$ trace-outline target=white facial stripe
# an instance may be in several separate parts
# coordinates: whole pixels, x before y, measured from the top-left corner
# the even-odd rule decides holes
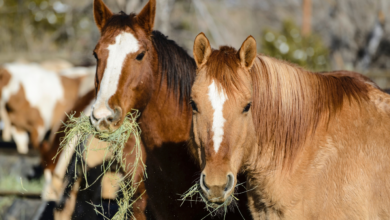
[[[139,50],[139,44],[137,39],[131,33],[123,32],[116,36],[114,45],[113,43],[107,48],[109,52],[107,62],[102,81],[100,83],[100,89],[96,101],[94,105],[94,113],[95,117],[99,118],[103,118],[109,116],[112,111],[108,105],[108,101],[112,95],[114,95],[117,90],[119,80],[123,65],[127,55],[135,52]]]
[[[213,80],[209,87],[209,91],[208,93],[209,99],[214,110],[213,117],[212,132],[213,130],[213,144],[215,152],[218,152],[218,150],[222,141],[224,132],[223,127],[226,120],[224,119],[223,114],[223,106],[227,98],[225,91],[220,92],[217,87],[217,86]]]

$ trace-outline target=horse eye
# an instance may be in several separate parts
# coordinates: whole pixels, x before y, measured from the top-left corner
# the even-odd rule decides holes
[[[191,108],[192,106],[193,111],[198,112],[198,109],[195,102],[192,100],[190,102]]]
[[[244,108],[243,113],[244,113],[248,112],[251,106],[251,103],[248,103],[246,107]]]
[[[97,54],[94,52],[93,51],[93,56],[94,56],[97,61],[98,59]]]
[[[143,58],[145,54],[145,52],[141,52],[143,53],[138,54],[136,58],[138,61],[141,61]]]

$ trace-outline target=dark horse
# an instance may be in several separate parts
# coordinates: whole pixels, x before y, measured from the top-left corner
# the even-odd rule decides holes
[[[150,0],[138,15],[121,13],[113,14],[107,6],[100,0],[94,0],[94,16],[96,24],[101,33],[101,37],[94,50],[94,55],[97,59],[96,86],[97,96],[90,119],[94,127],[100,131],[115,131],[122,123],[127,113],[136,108],[141,113],[138,122],[142,131],[141,137],[148,178],[144,182],[147,196],[143,196],[134,206],[133,211],[137,219],[146,219],[145,209],[158,219],[201,219],[209,214],[202,203],[186,202],[181,205],[180,197],[188,188],[194,184],[194,178],[200,173],[200,166],[195,160],[197,152],[188,145],[191,124],[192,112],[189,102],[191,89],[196,73],[196,66],[194,60],[180,47],[176,43],[157,31],[153,31],[156,4],[155,0]],[[240,203],[244,205],[240,207],[242,215],[247,219],[251,218],[246,207],[246,197],[242,197]],[[227,216],[232,219],[241,219],[241,215],[238,211]],[[131,139],[125,151],[131,151],[133,145]],[[142,177],[142,170],[138,170],[140,180]],[[132,158],[127,158],[128,162],[132,162]]]

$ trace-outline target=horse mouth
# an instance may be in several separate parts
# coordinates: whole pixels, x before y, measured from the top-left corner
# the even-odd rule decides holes
[[[209,200],[207,201],[207,205],[215,209],[216,209],[220,208],[224,206],[228,206],[232,203],[233,199],[231,195],[229,196],[223,201],[221,201],[213,202]]]
[[[101,133],[105,133],[110,134],[115,132],[121,126],[121,122],[119,121],[113,123],[105,118],[103,119],[92,119],[92,117],[90,117],[90,123],[95,129],[97,131]]]

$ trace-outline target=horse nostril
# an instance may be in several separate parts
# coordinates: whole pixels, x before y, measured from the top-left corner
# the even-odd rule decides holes
[[[91,115],[93,120],[97,121],[100,120],[96,118],[94,114],[94,113],[93,111]]]
[[[116,107],[114,113],[114,114],[111,119],[110,121],[111,123],[115,123],[115,126],[120,120],[122,115],[122,111],[120,107]]]
[[[232,189],[234,182],[234,177],[230,172],[227,176],[227,180],[228,178],[226,186],[224,190],[226,192],[230,191]]]
[[[202,174],[201,183],[201,184],[203,187],[204,188],[207,190],[209,190],[209,189],[206,184],[205,181],[205,174]]]
[[[106,120],[111,123],[113,122],[114,118],[110,116],[111,117],[107,117]]]

